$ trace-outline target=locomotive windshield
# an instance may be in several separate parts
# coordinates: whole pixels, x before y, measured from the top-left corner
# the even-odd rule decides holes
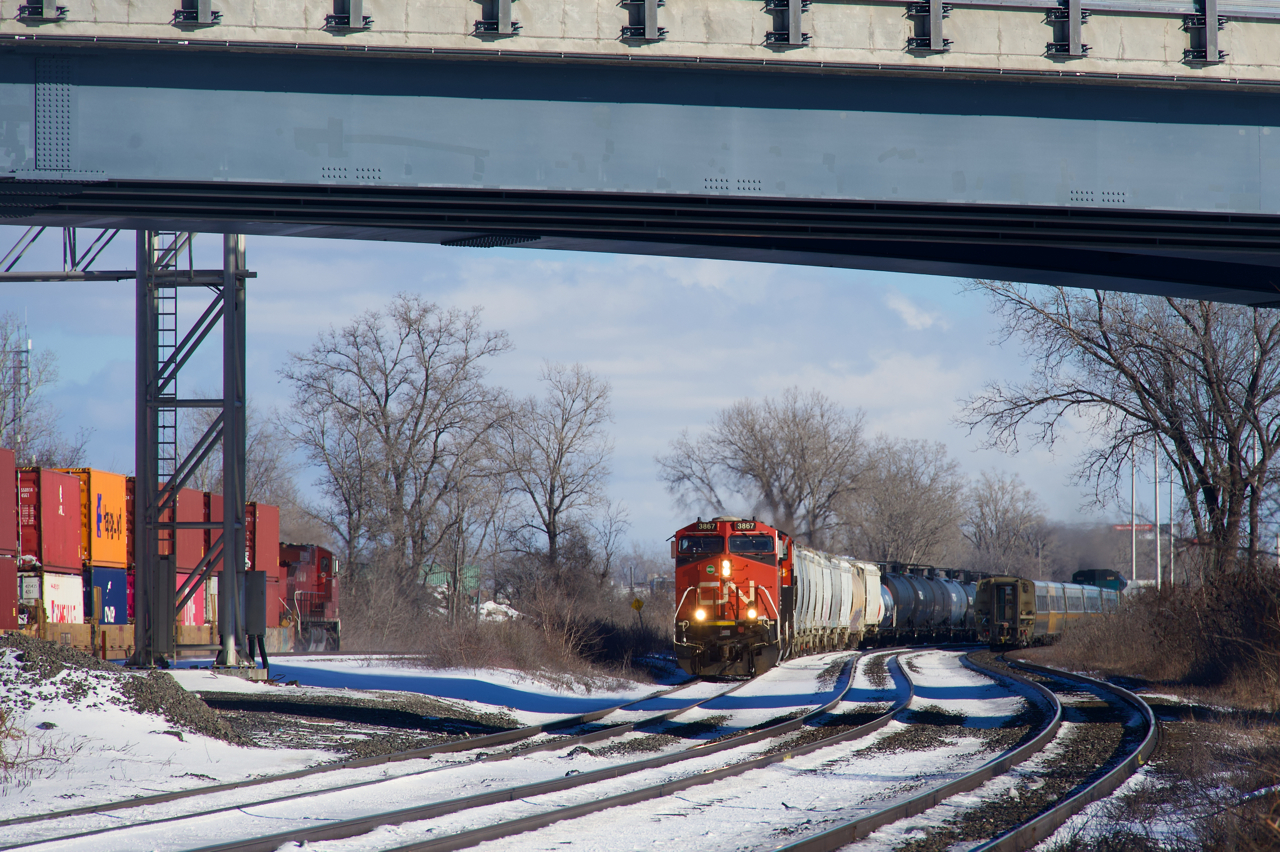
[[[722,536],[717,535],[713,536],[687,536],[679,540],[678,552],[682,555],[700,555],[717,554],[723,552],[724,545]]]
[[[734,535],[729,537],[729,549],[731,553],[746,554],[756,554],[760,553],[771,554],[775,553],[775,545],[773,537],[768,535]]]
[[[773,564],[776,553],[776,545],[774,537],[770,535],[730,535],[729,540],[729,552],[741,555],[753,560]]]

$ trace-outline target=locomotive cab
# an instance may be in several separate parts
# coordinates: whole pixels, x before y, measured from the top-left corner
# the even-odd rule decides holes
[[[676,594],[675,652],[680,666],[691,675],[719,675],[752,676],[775,666],[781,656],[782,614],[778,604],[789,560],[785,536],[764,524],[731,517],[722,517],[707,521],[700,521],[678,532],[671,546],[676,565]]]

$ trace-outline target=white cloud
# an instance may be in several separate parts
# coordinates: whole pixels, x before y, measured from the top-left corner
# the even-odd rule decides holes
[[[870,431],[945,442],[968,473],[991,467],[1015,470],[1039,490],[1056,517],[1073,518],[1082,494],[1066,482],[1073,453],[1025,452],[1014,458],[976,449],[981,441],[951,423],[957,400],[994,378],[1017,378],[1021,362],[990,346],[992,321],[980,299],[960,294],[949,279],[763,264],[505,249],[481,250],[418,245],[249,237],[247,262],[260,275],[249,283],[249,391],[255,403],[263,408],[288,404],[288,391],[276,374],[289,352],[306,349],[322,329],[343,324],[360,311],[381,307],[397,291],[415,292],[446,306],[483,306],[486,326],[507,330],[516,348],[492,363],[490,379],[519,395],[540,393],[537,378],[542,361],[582,362],[613,384],[615,457],[611,496],[630,507],[633,540],[647,548],[687,521],[658,482],[653,459],[685,427],[697,431],[732,400],[776,396],[789,385],[818,389],[850,408],[864,408]],[[65,429],[96,425],[89,463],[119,469],[132,467],[133,284],[32,288],[2,307],[29,308],[36,347],[57,345],[65,382],[57,391]],[[219,366],[215,357],[183,380],[185,390],[218,387]],[[128,243],[110,267],[128,268],[133,244]],[[911,336],[909,348],[903,344],[901,323],[929,334]]]
[[[885,295],[883,300],[885,304],[905,322],[907,326],[914,330],[924,330],[937,325],[945,328],[946,324],[941,314],[924,310],[918,306],[896,289],[890,289]]]

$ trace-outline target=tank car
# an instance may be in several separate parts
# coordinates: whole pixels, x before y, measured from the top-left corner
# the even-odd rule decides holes
[[[946,571],[925,566],[907,566],[891,564],[883,566],[881,581],[885,592],[884,614],[877,633],[879,643],[897,643],[963,641],[971,639],[975,633],[972,603],[977,588],[971,583],[949,575]]]

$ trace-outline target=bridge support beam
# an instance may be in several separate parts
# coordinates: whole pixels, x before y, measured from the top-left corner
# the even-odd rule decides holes
[[[219,665],[238,666],[245,643],[243,585],[245,565],[245,280],[253,274],[244,269],[244,236],[224,235],[222,270],[195,270],[192,263],[193,233],[137,231],[136,314],[134,554],[135,564],[135,653],[129,664],[138,667],[164,666],[177,650],[174,627],[176,616],[205,583],[220,560],[223,568],[219,582]],[[222,452],[224,509],[221,521],[178,521],[178,494],[219,446]],[[223,393],[219,399],[180,398],[178,373],[220,322],[223,335]],[[177,582],[178,534],[207,529],[216,531],[207,554],[179,589]],[[200,316],[183,331],[178,320],[180,294],[192,287],[212,292],[212,299],[197,307]],[[179,430],[179,410],[212,410],[202,434],[187,447]]]

